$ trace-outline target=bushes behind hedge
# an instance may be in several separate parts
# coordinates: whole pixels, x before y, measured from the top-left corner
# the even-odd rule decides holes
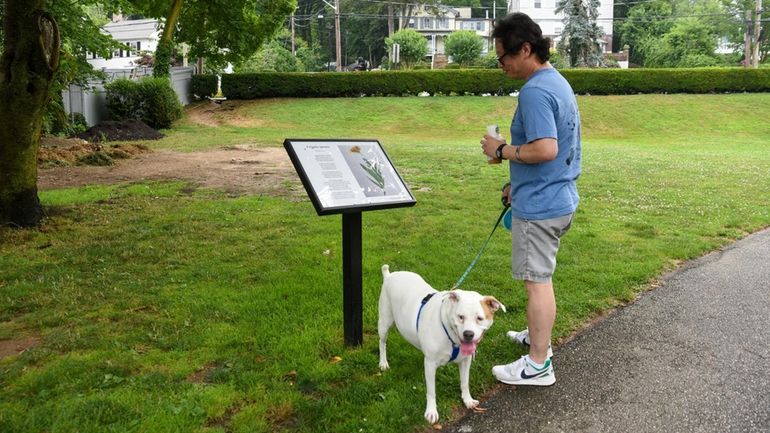
[[[105,85],[107,108],[110,119],[114,120],[137,119],[156,129],[169,128],[174,121],[182,117],[182,107],[168,79],[146,77],[138,81],[134,81],[126,79],[119,79]]]
[[[268,73],[228,74],[222,76],[221,84],[224,95],[231,99],[251,99],[271,97],[328,97],[414,95],[424,92],[449,95],[454,94],[507,94],[519,89],[524,81],[508,79],[500,70],[466,69],[454,70],[378,71],[347,73]],[[696,68],[689,69],[568,69],[560,71],[570,83],[576,93],[604,95],[619,94],[656,93],[770,92],[770,69],[720,68]],[[193,93],[202,98],[216,93],[216,75],[193,76]]]

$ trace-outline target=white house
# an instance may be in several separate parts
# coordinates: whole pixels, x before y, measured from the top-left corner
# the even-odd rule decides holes
[[[125,20],[119,15],[115,15],[112,22],[103,26],[102,31],[110,35],[117,41],[127,45],[131,49],[121,49],[115,50],[110,58],[103,58],[93,53],[88,54],[87,61],[96,69],[129,69],[136,66],[135,62],[140,58],[143,51],[153,53],[156,49],[160,38],[159,21],[154,19]]]
[[[445,40],[450,33],[457,30],[473,30],[485,40],[483,53],[486,54],[490,48],[492,20],[487,18],[471,18],[471,7],[456,7],[438,6],[438,14],[428,11],[420,6],[409,20],[406,27],[413,29],[425,36],[428,46],[428,58],[433,64],[437,62],[442,63],[446,61]]]
[[[558,0],[508,0],[508,13],[519,12],[525,13],[540,25],[544,36],[552,38],[554,43],[558,42],[564,25],[563,22],[564,14],[555,14]],[[604,32],[604,36],[600,42],[604,52],[612,52],[612,46],[613,25],[614,13],[614,4],[613,0],[601,0],[598,12],[597,24],[601,27]]]

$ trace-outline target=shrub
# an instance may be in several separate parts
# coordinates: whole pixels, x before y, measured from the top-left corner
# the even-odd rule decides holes
[[[385,41],[389,53],[396,42],[400,47],[400,60],[408,70],[413,66],[413,65],[426,56],[428,48],[425,38],[419,33],[412,29],[404,29],[396,32],[390,37],[386,38]]]
[[[160,78],[145,78],[139,82],[140,93],[145,103],[145,117],[140,119],[150,126],[157,129],[169,128],[175,120],[178,120],[182,115],[182,107],[168,79]]]
[[[222,76],[222,90],[229,99],[250,99],[272,97],[342,97],[368,95],[377,96],[391,96],[414,95],[424,91],[433,94],[507,94],[519,89],[524,82],[509,79],[500,70],[482,69],[446,69],[440,70],[390,71],[374,71],[364,74],[342,73],[275,73],[229,74]],[[770,69],[718,68],[676,69],[614,69],[570,69],[561,71],[577,94],[689,93],[742,92],[770,92]],[[209,95],[216,91],[216,76],[193,76],[194,93],[198,95]]]
[[[118,79],[105,85],[107,110],[109,118],[114,120],[137,119],[144,117],[144,107],[137,82],[126,79]]]
[[[568,69],[569,65],[560,52],[554,49],[550,49],[550,56],[549,61],[553,67],[560,70],[563,69]]]
[[[107,94],[107,108],[109,117],[114,120],[137,119],[156,129],[169,128],[174,120],[181,118],[182,110],[181,105],[167,78],[156,78],[146,77],[140,81],[134,81],[123,79],[113,81],[105,86]]]
[[[509,79],[500,70],[482,69],[444,69],[439,70],[389,71],[372,71],[365,74],[355,73],[274,73],[228,74],[222,76],[222,88],[224,95],[231,99],[251,99],[273,97],[343,97],[367,95],[376,96],[391,96],[414,95],[424,92],[432,94],[491,94],[504,95],[521,88],[523,81]],[[577,94],[693,93],[736,92],[770,92],[770,68],[761,69],[727,68],[666,69],[606,69],[569,69],[561,71]],[[209,95],[216,90],[216,76],[194,76],[193,83],[197,94]]]
[[[202,99],[209,96],[213,96],[217,91],[217,75],[193,75],[191,85],[192,94],[197,98]]]
[[[480,57],[476,60],[475,65],[485,68],[490,69],[494,69],[498,68],[499,64],[498,56],[494,50],[490,50],[486,55]]]
[[[461,65],[466,66],[471,64],[479,58],[484,48],[484,40],[473,31],[469,30],[459,30],[451,33],[445,40],[445,46],[447,54],[452,57],[453,61]]]

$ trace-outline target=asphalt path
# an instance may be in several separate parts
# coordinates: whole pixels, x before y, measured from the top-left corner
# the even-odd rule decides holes
[[[664,277],[661,286],[643,294],[633,303],[620,309],[565,344],[555,348],[553,360],[557,382],[551,387],[516,386],[502,385],[481,405],[488,410],[482,413],[470,413],[452,425],[444,425],[443,431],[456,433],[535,432],[667,432],[737,433],[770,432],[770,229],[765,229],[718,251],[686,264]]]

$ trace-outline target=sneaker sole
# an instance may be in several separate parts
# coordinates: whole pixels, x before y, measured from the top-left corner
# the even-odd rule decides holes
[[[496,379],[500,382],[511,385],[519,385],[542,386],[552,386],[555,382],[555,375],[556,374],[552,373],[547,376],[542,378],[532,379],[522,379],[510,380],[502,379],[496,376]]]

